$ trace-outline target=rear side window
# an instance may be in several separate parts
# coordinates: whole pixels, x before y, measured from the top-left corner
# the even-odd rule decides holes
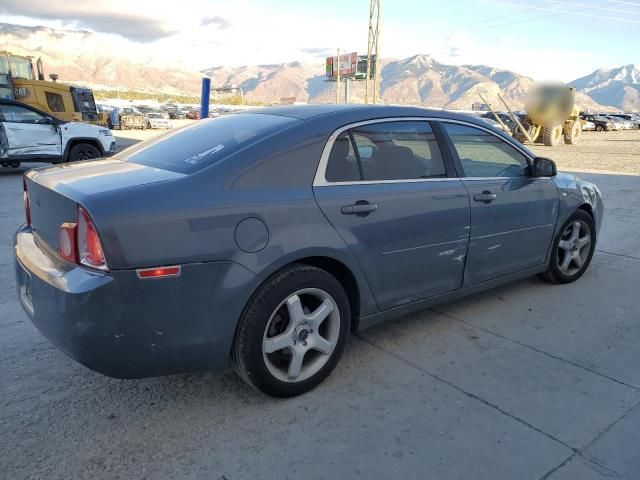
[[[61,95],[49,92],[45,92],[45,95],[49,109],[53,112],[64,112],[65,110],[62,96]]]
[[[335,141],[327,166],[326,180],[332,182],[360,181],[409,180],[446,177],[445,165],[434,134],[428,122],[424,121],[392,122],[374,123],[354,128],[341,134]]]
[[[300,121],[289,117],[260,114],[231,114],[217,118],[201,120],[194,124],[159,137],[138,144],[124,151],[118,156],[121,160],[144,165],[187,174],[200,170],[219,161],[240,149],[271,134]]]

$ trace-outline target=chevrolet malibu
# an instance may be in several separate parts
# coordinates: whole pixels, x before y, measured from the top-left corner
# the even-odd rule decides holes
[[[110,159],[75,163],[33,170],[24,175],[25,224],[16,234],[15,256],[18,293],[24,309],[38,329],[55,345],[88,368],[116,378],[134,378],[200,370],[219,370],[231,364],[245,382],[270,395],[287,397],[308,391],[324,380],[339,361],[349,334],[394,317],[536,274],[554,284],[576,281],[590,264],[604,212],[599,188],[572,175],[556,173],[554,161],[536,156],[504,133],[473,117],[418,108],[383,106],[322,106],[271,107],[209,119],[132,147]]]

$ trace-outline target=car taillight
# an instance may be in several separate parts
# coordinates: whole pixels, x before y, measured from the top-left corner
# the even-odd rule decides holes
[[[95,226],[90,216],[83,208],[79,206],[78,211],[77,240],[78,260],[80,264],[99,270],[108,271],[108,269],[99,237]]]
[[[26,180],[23,176],[23,200],[25,211],[26,221],[27,225],[31,226],[31,219],[30,204],[27,187]]]
[[[77,223],[63,223],[60,228],[58,242],[58,252],[61,257],[71,262],[94,269],[105,271],[109,271],[98,234],[95,225],[87,212],[80,206],[78,206],[78,216]]]
[[[65,223],[61,225],[59,232],[58,247],[59,254],[65,259],[74,263],[78,263],[77,238],[77,223]]]

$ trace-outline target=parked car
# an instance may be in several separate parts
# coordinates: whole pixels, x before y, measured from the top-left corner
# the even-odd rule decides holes
[[[115,152],[116,146],[114,138],[108,129],[84,123],[62,121],[34,107],[10,100],[0,98],[0,166],[18,168],[22,162],[46,162],[57,163],[90,159],[106,156]]]
[[[583,131],[594,131],[596,128],[595,124],[593,122],[585,120],[581,120],[582,128]]]
[[[484,116],[480,116],[479,118],[486,123],[500,130],[506,131],[508,133],[509,133],[508,126],[506,130],[505,129],[500,123],[493,118],[489,118]]]
[[[165,118],[162,114],[154,112],[149,112],[151,113],[146,114],[147,128],[161,129],[168,129],[172,128],[171,121],[167,118]]]
[[[587,114],[589,115],[581,115],[580,118],[589,122],[593,123],[595,127],[595,130],[599,132],[603,131],[607,131],[616,130],[614,122],[606,118],[601,116],[593,115]]]
[[[611,116],[619,119],[624,123],[624,129],[640,129],[640,119],[638,116],[630,114],[615,114]]]
[[[603,118],[604,118],[613,123],[613,130],[623,130],[624,128],[624,124],[622,120],[613,116],[609,115],[599,115]]]
[[[266,108],[208,119],[134,146],[107,160],[28,171],[24,177],[27,224],[15,235],[16,277],[21,304],[32,321],[51,342],[76,360],[103,374],[126,378],[225,368],[230,362],[244,381],[272,396],[293,396],[310,390],[326,378],[338,362],[349,335],[381,321],[536,274],[555,284],[577,281],[589,266],[604,213],[599,188],[570,174],[557,173],[554,161],[536,156],[513,138],[473,117],[438,110],[388,106],[310,105]]]
[[[108,119],[108,125],[110,129],[122,130],[131,129],[141,129],[143,130],[147,128],[147,120],[146,115],[137,110],[135,107],[126,107],[122,108],[118,107],[114,107],[110,113]]]
[[[168,112],[170,119],[185,119],[186,117],[186,112],[180,109],[171,109],[173,110],[168,110]]]
[[[190,109],[186,114],[186,118],[195,120],[200,119],[200,113],[198,110],[194,109]]]
[[[506,133],[515,132],[518,127],[513,119],[510,114],[500,112],[496,112],[496,114],[502,123],[508,128],[508,132]],[[494,114],[490,112],[486,112],[481,115],[482,119],[483,118],[491,120],[497,124],[500,129],[505,130],[502,126],[495,118]]]

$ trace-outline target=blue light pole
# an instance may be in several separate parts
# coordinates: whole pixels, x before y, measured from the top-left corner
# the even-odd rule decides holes
[[[200,115],[200,119],[204,119],[208,118],[209,112],[209,99],[210,95],[211,79],[207,77],[203,77],[202,80],[201,98]]]

